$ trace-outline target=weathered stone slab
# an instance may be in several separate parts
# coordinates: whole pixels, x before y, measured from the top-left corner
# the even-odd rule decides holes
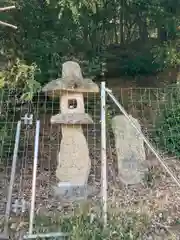
[[[86,200],[88,196],[93,195],[93,196],[97,196],[98,194],[98,189],[95,188],[95,187],[85,184],[87,185],[74,185],[70,183],[61,182],[55,186],[53,186],[53,193],[54,195],[62,200],[78,201],[79,200]]]
[[[44,92],[48,92],[48,95],[53,96],[58,96],[58,97],[63,94],[67,94],[67,92],[86,93],[98,93],[99,89],[98,85],[88,78],[83,78],[82,74],[81,69],[78,63],[72,61],[68,61],[63,64],[62,69],[62,78],[57,79],[52,81],[45,86],[43,87],[42,91]]]
[[[53,187],[54,192],[55,196],[60,197],[62,199],[74,200],[85,199],[83,200],[87,199],[87,194],[88,196],[87,189],[87,185],[74,185],[71,183],[67,182],[60,182],[60,183]]]
[[[72,126],[62,126],[62,139],[60,147],[60,152],[58,158],[58,164],[56,172],[56,176],[59,181],[62,182],[67,182],[71,185],[83,186],[87,184],[88,177],[90,172],[91,162],[90,158],[89,157],[89,152],[88,147],[85,136],[84,135],[81,126],[77,126],[76,125]]]
[[[74,124],[81,124],[79,125],[86,124],[84,125],[89,124],[93,124],[93,120],[92,119],[88,114],[84,113],[69,113],[65,114],[58,114],[56,115],[51,117],[51,123],[54,124],[65,124],[69,125],[68,124],[72,125],[72,129]]]
[[[119,176],[121,180],[124,184],[137,184],[141,182],[144,176],[144,174],[146,170],[145,166],[146,154],[145,156],[144,142],[142,138],[135,128],[131,125],[129,121],[126,119],[124,115],[117,115],[119,116],[115,116],[112,120],[112,127],[115,138],[115,144],[117,156]],[[137,119],[136,119],[131,116],[130,117],[136,126],[141,131],[141,127]]]

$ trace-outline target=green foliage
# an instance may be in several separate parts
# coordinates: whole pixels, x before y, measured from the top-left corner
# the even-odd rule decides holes
[[[20,117],[20,108],[17,108],[24,102],[31,101],[35,93],[40,90],[40,84],[36,80],[36,75],[38,71],[36,64],[28,65],[18,59],[13,63],[9,64],[9,66],[4,70],[0,71],[0,95],[1,103],[0,108],[1,112],[0,117],[0,147],[1,145],[0,154],[0,158],[11,157],[14,146],[15,134],[17,121]],[[1,161],[5,161],[2,158]]]
[[[178,47],[172,42],[166,42],[161,45],[157,45],[153,46],[152,51],[152,52],[154,59],[154,64],[155,62],[158,67],[159,65],[158,71],[161,71],[166,68],[169,68],[178,66],[180,63],[180,54],[178,50]]]
[[[179,56],[175,56],[177,52],[175,47],[168,45],[167,47],[162,43],[167,41],[177,39],[178,35],[177,27],[180,21],[180,16],[178,8],[179,2],[175,0],[176,8],[173,1],[159,1],[155,0],[144,3],[142,0],[123,1],[110,1],[95,0],[88,2],[83,0],[79,1],[61,0],[44,0],[40,3],[35,0],[16,0],[17,10],[9,14],[2,15],[4,21],[8,21],[18,26],[18,31],[12,31],[8,28],[3,28],[0,44],[1,48],[12,57],[19,57],[19,59],[25,59],[28,64],[36,63],[37,67],[41,70],[38,80],[42,85],[61,75],[61,66],[64,60],[69,60],[75,58],[82,63],[83,72],[89,76],[99,76],[101,72],[101,62],[104,62],[103,55],[103,49],[110,44],[118,44],[122,47],[121,51],[107,52],[106,56],[108,65],[109,75],[116,73],[118,76],[124,74],[128,75],[145,74],[152,74],[177,63]],[[159,40],[160,44],[154,43],[149,45],[150,33],[155,33],[155,29],[158,30],[157,40]],[[12,0],[4,0],[4,4],[11,4]],[[138,40],[140,45],[130,46]],[[122,48],[125,44],[125,49]]]
[[[160,146],[162,150],[177,156],[178,157],[180,157],[180,144],[179,146],[180,138],[180,90],[178,86],[171,91],[167,91],[167,93],[165,101],[167,101],[167,104],[165,104],[164,109],[161,114],[157,120],[156,129],[156,134],[155,138],[159,148]]]
[[[149,39],[144,45],[141,41],[137,41],[128,45],[121,47],[120,45],[114,49],[108,49],[108,55],[106,56],[107,60],[107,69],[110,76],[113,75],[117,76],[122,75],[128,75],[132,76],[141,75],[151,75],[169,68],[176,67],[180,64],[180,54],[178,50],[179,48],[177,42],[172,42],[172,41],[161,43],[158,42],[153,39]]]
[[[3,87],[7,88],[11,90],[15,90],[16,94],[20,94],[19,99],[21,101],[30,101],[35,93],[40,90],[40,82],[39,84],[37,80],[35,80],[36,75],[38,72],[37,66],[34,64],[28,65],[18,59],[14,63],[9,65],[7,69],[0,72],[0,86]]]
[[[102,63],[103,63],[101,58],[99,57],[94,57],[90,60],[86,60],[82,62],[80,62],[80,64],[82,68],[83,72],[85,76],[90,76],[91,78],[95,78],[97,76],[101,74],[102,70]]]
[[[69,233],[70,237],[70,240],[110,240],[133,240],[142,238],[145,230],[148,226],[149,222],[149,218],[145,215],[137,214],[139,213],[127,212],[129,213],[119,215],[119,217],[112,217],[108,219],[108,223],[107,228],[104,229],[102,219],[98,217],[98,218],[93,214],[81,214],[77,216],[68,217],[64,219],[52,219],[45,217],[38,217],[36,220],[36,229],[40,228],[38,223],[41,223],[41,229],[51,226],[53,222],[53,230],[57,230],[57,226],[61,226],[61,230],[60,228],[59,231]]]
[[[21,0],[17,0],[17,7],[18,11],[14,15],[14,24],[17,24],[19,27],[17,32],[10,35],[14,45],[12,45],[12,41],[6,44],[9,48],[14,48],[14,54],[21,59],[25,59],[28,64],[35,63],[41,71],[38,81],[43,85],[53,79],[58,78],[61,74],[61,66],[64,61],[74,58],[81,62],[88,62],[89,66],[84,71],[89,75],[94,75],[99,74],[100,69],[99,64],[99,50],[97,54],[96,48],[103,45],[93,37],[96,31],[95,26],[95,21],[97,23],[98,19],[93,19],[94,11],[92,10],[93,6],[84,2],[81,3],[64,0],[65,1],[42,1],[40,5],[36,0],[31,0],[27,1]]]
[[[109,75],[116,75],[114,76],[123,75],[127,75],[134,76],[140,74],[151,74],[157,72],[158,66],[153,60],[153,55],[151,52],[151,47],[143,45],[145,46],[142,47],[140,42],[138,47],[137,44],[135,47],[133,46],[128,45],[122,49],[120,48],[117,50],[116,48],[116,52],[111,54],[112,55],[107,56],[107,62],[108,60],[107,66]]]

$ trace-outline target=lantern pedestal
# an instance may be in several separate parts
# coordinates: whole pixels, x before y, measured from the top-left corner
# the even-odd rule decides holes
[[[84,94],[87,95],[87,93],[95,93],[99,92],[98,86],[90,79],[83,79],[80,67],[78,63],[69,61],[63,64],[62,71],[62,78],[53,81],[47,84],[43,89],[44,92],[48,92],[50,96],[54,95],[60,97],[60,113],[54,116],[52,116],[51,121],[52,124],[61,124],[62,130],[62,138],[60,146],[60,150],[57,161],[56,177],[58,181],[58,185],[54,187],[55,193],[61,197],[68,197],[72,199],[81,197],[86,198],[87,196],[87,184],[91,166],[91,161],[89,155],[89,151],[87,142],[82,129],[82,125],[93,124],[92,118],[85,112],[84,103]]]

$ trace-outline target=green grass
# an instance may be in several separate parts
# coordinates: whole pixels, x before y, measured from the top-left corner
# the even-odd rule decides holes
[[[139,214],[136,212],[131,212],[121,213],[116,216],[108,215],[108,224],[106,228],[104,228],[102,218],[93,213],[87,212],[82,212],[77,215],[76,214],[62,218],[61,216],[48,217],[44,216],[37,216],[35,222],[36,233],[49,232],[55,232],[60,231],[65,232],[70,234],[69,240],[129,240],[142,239],[143,234],[145,233],[150,223],[150,220],[148,216],[144,214]]]

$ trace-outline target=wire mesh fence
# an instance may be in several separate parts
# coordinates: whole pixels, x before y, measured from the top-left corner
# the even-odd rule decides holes
[[[22,122],[16,172],[15,181],[13,187],[12,206],[15,206],[18,200],[20,207],[12,207],[9,225],[12,234],[19,232],[27,233],[29,228],[29,222],[30,206],[32,195],[32,185],[36,121],[40,119],[40,129],[39,150],[37,170],[35,204],[35,215],[33,227],[33,233],[39,233],[60,232],[68,229],[64,222],[73,217],[80,212],[82,208],[101,217],[101,194],[100,190],[101,184],[101,122],[100,124],[101,112],[100,95],[97,94],[85,95],[85,112],[91,116],[94,122],[90,125],[83,125],[83,131],[88,144],[89,154],[91,161],[91,167],[90,174],[88,178],[88,184],[91,188],[87,201],[71,201],[58,198],[54,193],[53,186],[57,184],[56,172],[58,155],[62,138],[61,126],[57,124],[51,124],[51,117],[60,111],[60,100],[53,97],[51,98],[39,92],[30,103],[18,101],[18,97],[15,92],[1,92],[1,103],[0,107],[1,111],[1,120],[0,125],[1,137],[0,139],[1,143],[0,158],[1,162],[0,185],[0,192],[1,200],[0,205],[1,217],[1,228],[3,231],[4,223],[4,217],[7,199],[7,193],[9,185],[15,140],[15,135],[17,123],[26,114],[33,114],[33,123],[27,125]],[[178,191],[175,185],[169,177],[158,164],[157,160],[146,147],[147,163],[150,171],[140,185],[136,186],[123,187],[118,175],[117,158],[114,137],[112,130],[111,123],[112,118],[121,112],[108,97],[106,104],[107,149],[108,175],[108,220],[111,216],[118,215],[118,216],[132,208],[135,212],[148,213],[157,223],[169,224],[167,217],[164,221],[158,214],[163,209],[168,211],[172,222],[180,216],[180,206],[177,202]],[[178,171],[180,168],[175,152],[169,150],[169,145],[164,142],[162,148],[156,133],[157,129],[156,126],[162,126],[162,113],[165,114],[171,109],[178,106],[179,102],[177,88],[162,89],[118,89],[114,94],[129,114],[138,119],[141,125],[143,132],[153,144],[163,158],[167,158],[168,163],[178,177]],[[177,137],[180,133],[176,127],[179,123],[177,118],[174,124],[175,130],[170,125],[167,127],[170,132],[176,131]],[[26,204],[22,211],[22,199]],[[162,139],[167,140],[168,136],[164,134]],[[176,207],[176,214],[171,210]]]
[[[30,103],[16,103],[17,95],[7,92],[1,94],[6,96],[5,101],[2,95],[1,108],[6,107],[2,110],[1,131],[1,193],[1,215],[4,216],[7,199],[7,192],[9,185],[13,152],[15,141],[15,135],[17,123],[20,120],[27,114],[28,116],[33,115],[33,119],[32,124],[27,124],[22,120],[16,172],[12,196],[12,205],[15,209],[11,208],[10,228],[15,231],[20,228],[24,230],[28,231],[30,208],[32,197],[32,186],[33,168],[35,141],[35,133],[36,121],[40,119],[40,127],[39,148],[36,183],[35,208],[34,228],[32,233],[57,232],[62,230],[58,221],[52,220],[58,217],[62,218],[65,216],[73,216],[74,212],[81,207],[81,201],[73,202],[67,199],[59,199],[53,191],[53,186],[58,184],[56,176],[57,160],[60,149],[60,144],[62,137],[61,128],[60,124],[51,124],[51,117],[60,112],[60,104],[59,99],[51,98],[39,92]],[[91,191],[87,201],[89,206],[93,207],[99,201],[100,175],[100,97],[92,93],[91,96],[85,95],[85,113],[87,113],[93,118],[93,124],[89,125],[83,125],[83,131],[88,144],[89,154],[91,161],[91,169],[88,181]],[[25,201],[26,205],[22,212],[22,201]],[[79,159],[79,163],[75,163],[81,166],[84,159]],[[3,218],[0,226],[3,228]],[[74,144],[78,145],[78,138]],[[19,208],[14,206],[19,204]],[[83,151],[80,147],[79,151]],[[72,123],[72,128],[75,126]],[[9,101],[6,101],[7,97]]]
[[[115,137],[112,130],[112,119],[119,114],[124,115],[110,96],[107,101],[107,123],[109,126],[107,133],[108,157],[108,166],[110,174],[108,176],[108,213],[112,216],[116,216],[116,219],[122,219],[121,224],[124,228],[122,240],[124,238],[128,227],[132,228],[135,239],[155,239],[159,237],[163,239],[179,239],[176,231],[170,229],[172,225],[176,225],[180,216],[179,191],[179,171],[180,167],[178,150],[179,124],[179,105],[180,101],[179,96],[179,91],[178,86],[161,89],[150,88],[146,89],[121,89],[113,92],[113,94],[126,111],[140,122],[142,131],[144,135],[171,172],[171,177],[158,159],[156,155],[152,153],[152,149],[144,143],[146,152],[145,165],[148,170],[139,184],[125,185],[122,183],[118,165],[118,150],[115,143]],[[134,135],[134,140],[131,139],[130,144],[134,141],[135,146],[137,140]],[[168,226],[168,234],[167,231],[164,226]],[[127,121],[130,126],[130,121]],[[138,229],[138,234],[135,229]],[[127,129],[125,125],[125,132]],[[140,231],[139,226],[142,227]],[[136,217],[134,218],[134,213]]]
[[[157,135],[157,131],[158,127],[164,123],[164,116],[174,115],[174,129],[171,125],[171,122],[167,123],[167,130],[172,131],[176,130],[176,135],[179,135],[177,127],[178,127],[178,121],[179,117],[177,115],[176,111],[179,105],[180,98],[179,97],[179,91],[180,93],[179,87],[175,86],[165,88],[127,88],[119,89],[113,93],[116,98],[122,105],[124,107],[128,114],[132,115],[135,118],[139,120],[143,132],[150,140],[159,151],[163,147],[159,145],[161,144],[165,146],[161,152],[164,155],[169,153],[167,144],[166,139],[167,141],[167,135],[165,138],[165,133],[161,135],[164,139],[164,143],[160,142],[160,140]],[[109,116],[108,118],[110,119],[117,114],[121,114],[117,106],[113,105],[112,100],[108,99],[107,108],[107,113]]]

